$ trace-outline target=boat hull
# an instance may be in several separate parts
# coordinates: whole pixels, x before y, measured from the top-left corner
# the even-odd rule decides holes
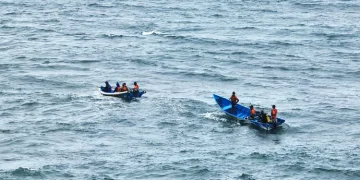
[[[133,98],[140,98],[144,93],[145,95],[146,91],[133,92],[135,91],[131,90],[123,92],[104,92],[103,90],[104,86],[103,88],[102,86],[98,88],[99,91],[102,95],[107,96],[117,97],[130,99]]]

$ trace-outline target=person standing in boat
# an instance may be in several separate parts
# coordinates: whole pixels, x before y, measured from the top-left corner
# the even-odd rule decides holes
[[[139,92],[139,86],[136,81],[135,83],[134,81],[134,86],[133,91],[135,92]]]
[[[118,82],[116,83],[116,87],[114,91],[115,92],[120,92],[121,90],[121,88]]]
[[[250,115],[249,119],[255,119],[256,111],[253,106],[254,105],[250,105]]]
[[[271,116],[271,118],[272,122],[276,124],[277,122],[277,110],[275,105],[272,105]]]
[[[133,92],[134,96],[137,97],[139,92],[139,86],[136,81],[135,83],[134,81],[134,85]]]
[[[239,101],[239,100],[235,94],[234,90],[232,93],[232,95],[229,99],[231,100],[232,108],[232,110],[235,106]]]
[[[105,85],[104,92],[108,92],[111,93],[112,92],[111,87],[111,85],[107,82],[109,81],[105,81]]]
[[[122,86],[121,91],[122,92],[128,91],[128,89],[125,82],[124,84],[123,82]]]

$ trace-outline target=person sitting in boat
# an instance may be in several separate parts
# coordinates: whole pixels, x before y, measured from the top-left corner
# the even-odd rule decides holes
[[[232,95],[229,99],[231,100],[232,108],[236,107],[235,106],[239,101],[239,100],[235,94],[234,90],[232,93]]]
[[[105,87],[103,89],[104,92],[107,92],[111,93],[112,92],[111,87],[111,85],[107,82],[109,81],[105,81]]]
[[[134,86],[133,91],[135,92],[139,92],[139,86],[136,81],[135,83],[134,81]]]
[[[250,107],[250,115],[249,119],[255,119],[256,111],[253,106],[252,104]]]
[[[128,89],[125,82],[124,84],[123,82],[122,86],[121,91],[122,92],[128,91]]]
[[[120,92],[121,90],[121,88],[118,82],[116,83],[116,87],[114,91],[115,92]]]
[[[260,119],[262,123],[266,123],[270,122],[270,120],[269,116],[265,113],[263,109],[262,109],[260,113]]]

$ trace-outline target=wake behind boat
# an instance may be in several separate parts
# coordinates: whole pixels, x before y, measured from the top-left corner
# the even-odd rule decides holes
[[[280,118],[277,117],[277,123],[266,123],[262,122],[260,118],[260,113],[257,113],[254,119],[249,119],[250,115],[250,109],[246,107],[239,104],[236,104],[232,109],[232,104],[230,100],[217,95],[213,94],[214,99],[218,105],[219,105],[223,112],[224,112],[228,115],[239,120],[244,123],[250,123],[262,129],[267,130],[271,130],[276,128],[282,125],[285,121],[284,119]]]

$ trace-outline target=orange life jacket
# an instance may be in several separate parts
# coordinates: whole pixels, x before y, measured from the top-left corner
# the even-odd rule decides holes
[[[137,90],[139,89],[139,85],[137,84],[138,85],[134,85],[134,89],[138,89]]]
[[[277,109],[272,109],[271,113],[271,117],[272,119],[276,119],[277,113]]]
[[[230,98],[232,102],[236,102],[238,99],[236,95],[232,95]]]
[[[253,108],[250,112],[251,115],[255,115],[256,114],[256,110],[254,109]]]

